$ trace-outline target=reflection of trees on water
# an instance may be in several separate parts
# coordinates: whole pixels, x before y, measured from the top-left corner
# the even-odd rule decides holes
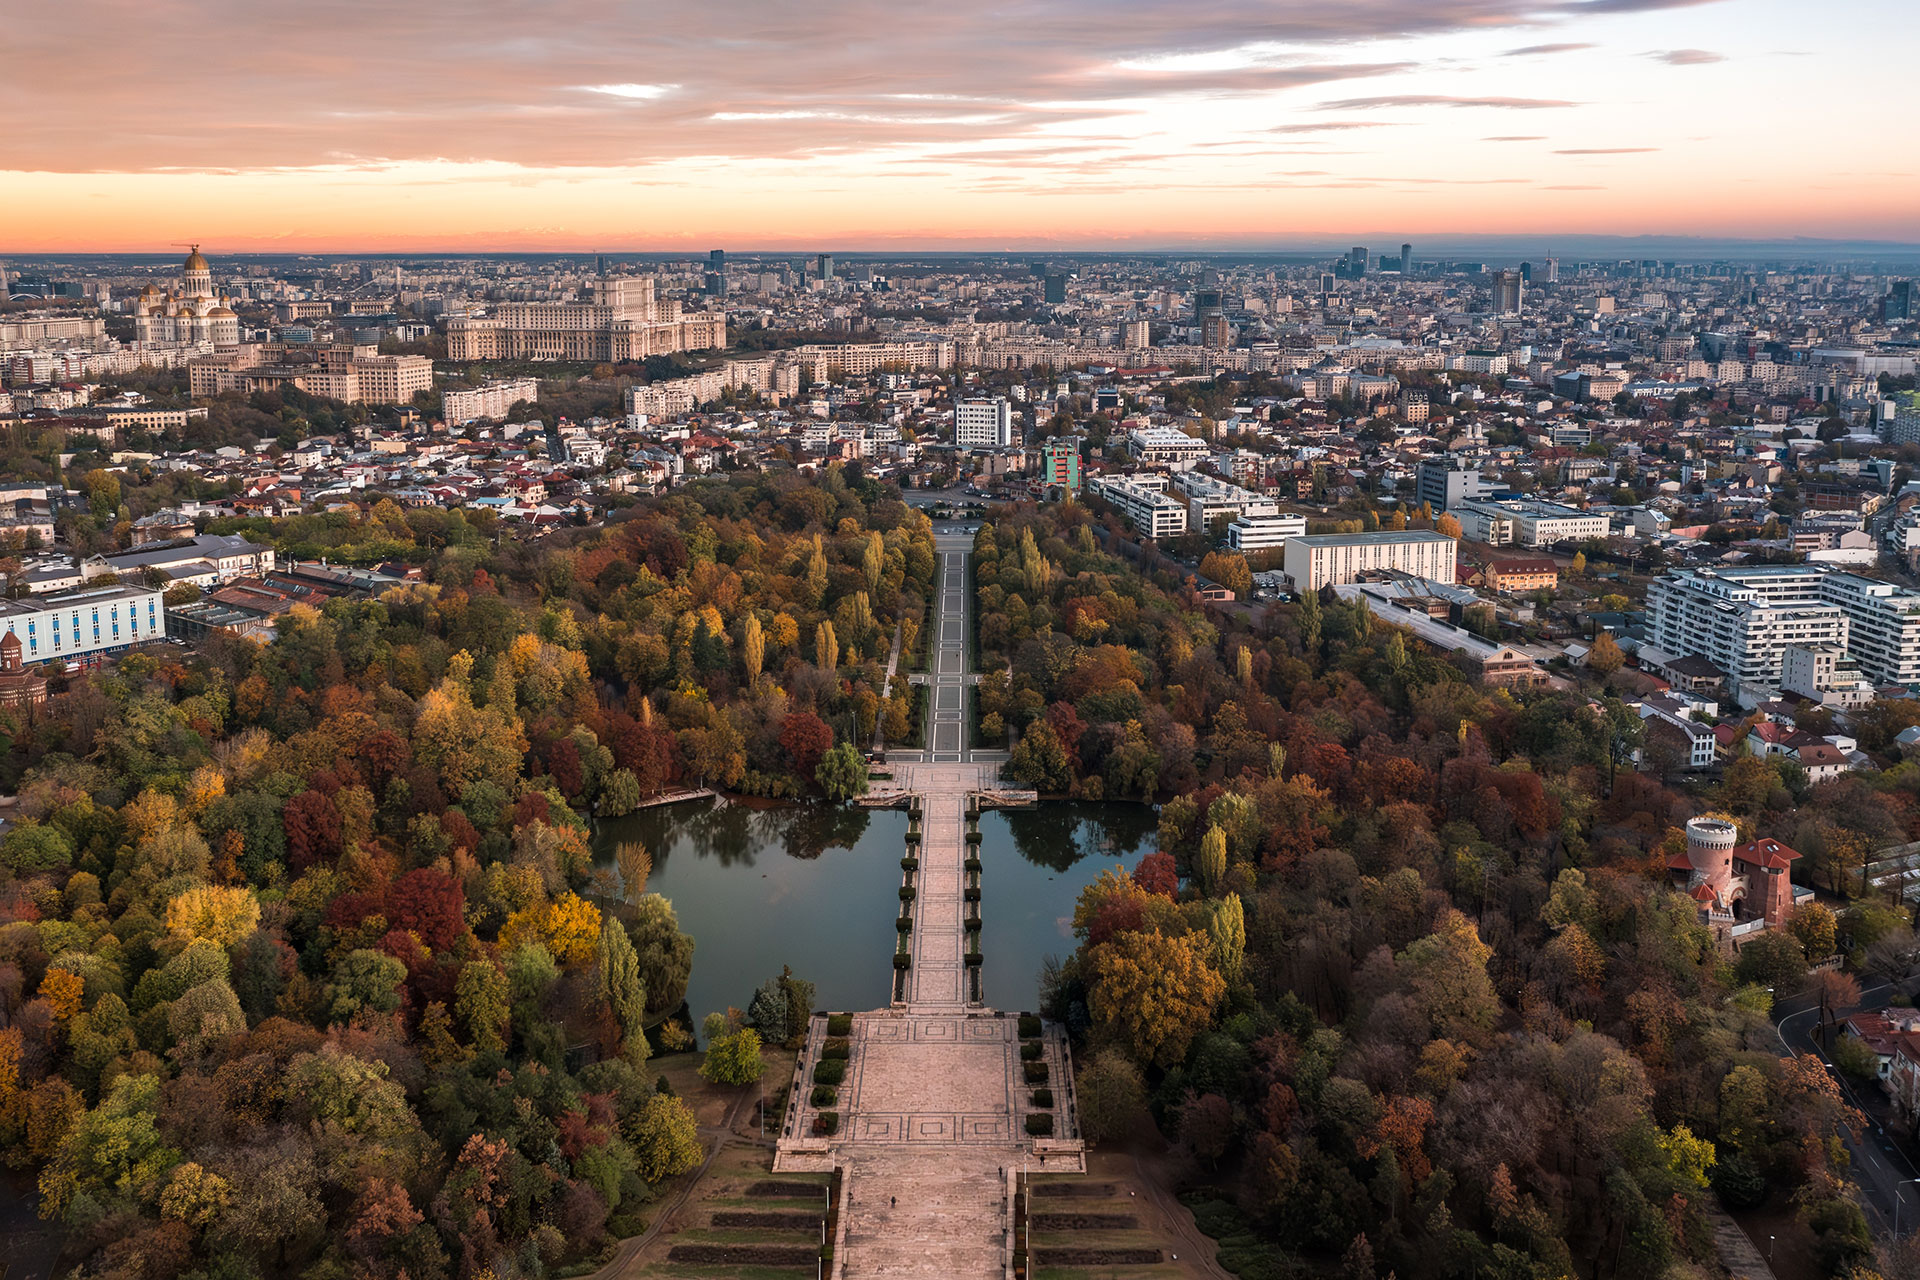
[[[1006,811],[1004,815],[1016,851],[1029,862],[1061,874],[1087,856],[1116,859],[1128,857],[1152,841],[1158,827],[1154,810],[1144,805],[1094,804],[1048,802],[1029,810]]]
[[[871,820],[871,811],[861,808],[825,807],[810,806],[804,809],[783,811],[786,822],[781,845],[789,856],[814,860],[829,848],[851,848],[865,833]]]
[[[597,862],[607,860],[620,840],[641,840],[652,854],[655,875],[664,870],[671,857],[689,854],[701,859],[715,859],[722,867],[752,867],[761,852],[777,849],[795,858],[816,859],[829,848],[852,847],[866,832],[872,816],[869,810],[816,805],[760,808],[710,801],[648,809],[630,818],[602,822],[593,842]]]

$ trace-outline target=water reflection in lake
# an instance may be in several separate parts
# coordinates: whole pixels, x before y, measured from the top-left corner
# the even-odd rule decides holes
[[[1081,890],[1117,864],[1129,871],[1156,846],[1157,813],[1145,804],[1048,802],[1029,810],[991,811],[982,816],[983,983],[986,1002],[1002,1009],[1031,1009],[1036,1007],[1040,969],[1046,955],[1065,957],[1073,951],[1072,914]]]
[[[615,848],[624,841],[640,840],[652,855],[653,869],[647,888],[671,899],[682,927],[697,943],[687,999],[695,1021],[731,1005],[744,1008],[756,987],[786,965],[817,986],[818,1008],[868,1009],[886,1004],[907,816],[903,811],[844,809],[819,805],[761,807],[707,800],[652,809],[599,824],[593,843],[596,865],[613,866]]]

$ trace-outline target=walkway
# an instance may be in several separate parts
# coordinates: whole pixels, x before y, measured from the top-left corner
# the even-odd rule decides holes
[[[942,536],[936,547],[942,558],[931,675],[914,679],[931,685],[930,739],[925,752],[890,752],[893,780],[876,798],[912,794],[920,801],[921,823],[905,1000],[889,1008],[854,1015],[845,1081],[838,1094],[839,1131],[830,1141],[809,1137],[815,1112],[806,1085],[796,1091],[792,1122],[776,1156],[775,1169],[842,1168],[844,1247],[835,1252],[836,1277],[929,1276],[1002,1280],[1010,1274],[1010,1178],[1029,1162],[1036,1171],[1080,1172],[1085,1158],[1073,1136],[1070,1068],[1059,1029],[1049,1028],[1044,1055],[1058,1106],[1059,1143],[1027,1137],[1032,1096],[1020,1050],[1017,1018],[971,1001],[965,956],[967,817],[970,796],[996,788],[999,752],[972,753],[967,742],[969,539]],[[826,1017],[817,1016],[796,1078],[806,1082],[825,1045]],[[876,933],[876,963],[884,944]]]

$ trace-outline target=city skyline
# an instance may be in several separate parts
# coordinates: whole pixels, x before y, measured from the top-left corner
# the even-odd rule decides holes
[[[1814,31],[1787,0],[1375,0],[1363,5],[1235,2],[1204,11],[1150,2],[1115,13],[1067,2],[914,15],[914,22],[855,0],[812,9],[802,24],[757,1],[684,11],[480,5],[456,28],[409,10],[306,7],[299,16],[199,1],[165,9],[88,0],[77,11],[31,10],[14,25],[15,66],[0,99],[36,125],[0,143],[0,169],[14,198],[0,218],[0,252],[125,251],[199,238],[229,251],[696,250],[727,241],[783,252],[829,241],[867,249],[1252,248],[1289,238],[1335,239],[1397,224],[1420,236],[1541,233],[1920,241],[1920,178],[1856,60],[1859,32],[1871,29],[1889,66],[1917,43],[1895,0],[1846,0]],[[75,77],[64,53],[84,29],[96,74]]]

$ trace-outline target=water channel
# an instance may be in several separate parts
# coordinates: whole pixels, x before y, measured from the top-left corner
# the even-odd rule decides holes
[[[817,1008],[858,1010],[883,1006],[889,998],[889,955],[907,820],[905,811],[838,809],[822,805],[763,807],[707,800],[652,809],[599,824],[593,843],[596,865],[612,865],[618,843],[638,839],[652,854],[653,870],[646,889],[667,896],[696,947],[687,1000],[696,1023],[709,1012],[745,1005],[758,985],[787,966],[817,986]],[[1081,889],[1117,863],[1130,870],[1153,845],[1156,815],[1144,805],[1051,802],[1029,811],[990,812],[982,817],[982,901],[985,996],[997,1008],[1030,1009],[1036,1004],[1038,975],[1044,956],[1070,954],[1072,909]]]

